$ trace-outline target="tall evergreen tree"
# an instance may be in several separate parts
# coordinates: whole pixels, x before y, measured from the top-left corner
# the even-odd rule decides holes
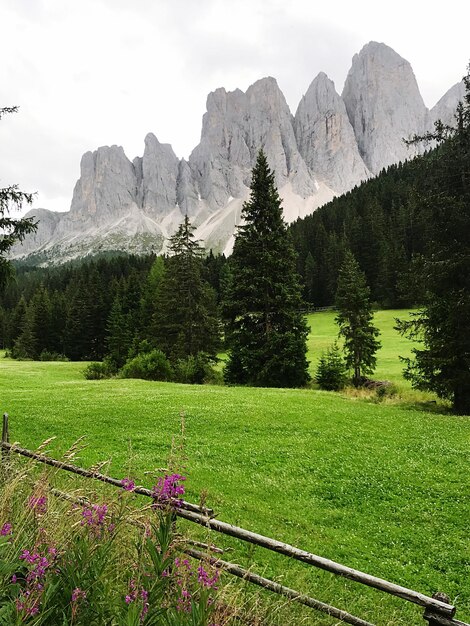
[[[157,296],[157,290],[163,278],[165,270],[164,256],[158,256],[153,263],[143,286],[139,310],[139,318],[138,339],[152,341],[155,336],[155,330],[153,318],[155,309],[155,303]]]
[[[34,221],[30,218],[15,219],[10,216],[12,209],[20,209],[24,203],[31,204],[33,195],[19,190],[17,185],[12,185],[4,188],[0,188],[0,288],[3,287],[11,273],[11,265],[6,256],[15,243],[22,241],[27,234],[33,232],[36,228]],[[17,107],[4,107],[0,109],[0,120],[6,113],[12,113],[17,111]]]
[[[429,217],[430,238],[421,262],[418,277],[424,288],[424,308],[409,321],[399,321],[398,328],[403,334],[422,342],[422,347],[413,349],[415,359],[404,359],[407,364],[405,375],[416,388],[435,391],[440,397],[451,400],[455,413],[470,414],[470,173],[470,65],[465,80],[466,92],[464,102],[458,105],[453,128],[438,122],[434,132],[424,137],[416,138],[436,141],[439,146],[433,154],[434,175],[428,178],[426,186],[421,195],[421,208]]]
[[[107,321],[106,328],[107,335],[106,338],[107,354],[117,369],[124,365],[132,342],[132,335],[131,318],[130,314],[123,311],[122,300],[121,295],[117,294],[115,298]]]
[[[336,305],[338,312],[335,320],[339,327],[339,336],[344,338],[345,360],[347,367],[353,369],[353,382],[357,387],[365,374],[372,374],[376,365],[376,359],[375,355],[381,343],[376,339],[380,332],[372,324],[373,313],[370,301],[370,290],[367,285],[365,277],[352,253],[347,250],[343,264],[340,268],[336,296]]]
[[[157,345],[169,357],[173,359],[183,358],[203,352],[215,360],[220,343],[219,323],[215,292],[203,277],[203,268],[202,257],[204,250],[194,238],[193,229],[187,215],[176,233],[170,238],[169,247],[170,253],[164,273],[158,285],[154,317],[155,338]]]
[[[231,259],[231,284],[224,308],[227,321],[227,341],[230,353],[225,372],[227,382],[264,386],[287,387],[303,386],[309,379],[306,351],[306,341],[308,330],[305,319],[300,311],[302,307],[301,292],[296,269],[296,256],[283,219],[280,198],[274,182],[274,173],[269,169],[266,156],[260,151],[253,171],[250,200],[244,204],[242,212],[244,223],[238,230]]]

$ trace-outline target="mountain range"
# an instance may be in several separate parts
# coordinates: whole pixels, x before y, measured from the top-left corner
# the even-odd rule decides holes
[[[64,214],[36,208],[27,214],[38,220],[38,230],[14,248],[13,256],[43,264],[57,263],[106,251],[124,251],[134,253],[163,252],[168,239],[187,214],[196,228],[195,237],[215,252],[230,253],[244,200],[248,200],[251,174],[259,149],[263,148],[275,175],[287,222],[306,216],[335,196],[346,192],[390,165],[414,157],[420,148],[407,146],[402,139],[431,130],[437,118],[451,124],[454,111],[464,92],[463,83],[455,84],[430,111],[424,104],[411,65],[384,43],[370,42],[354,57],[341,95],[337,93],[333,82],[322,72],[315,77],[293,116],[275,79],[271,77],[259,79],[244,92],[238,89],[230,92],[220,88],[209,94],[202,124],[201,140],[187,160],[177,158],[170,144],[161,144],[152,132],[146,136],[143,156],[129,160],[121,146],[105,146],[84,154],[81,160],[80,177],[75,186],[70,210]]]

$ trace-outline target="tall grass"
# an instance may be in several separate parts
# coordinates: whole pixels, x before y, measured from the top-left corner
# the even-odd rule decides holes
[[[227,623],[224,613],[215,601],[219,572],[208,562],[192,562],[180,551],[184,546],[183,538],[175,533],[174,510],[179,506],[177,497],[185,491],[180,483],[182,477],[175,474],[160,479],[155,488],[151,506],[137,506],[133,495],[134,483],[131,479],[123,480],[123,490],[118,495],[103,487],[97,491],[90,488],[70,494],[73,482],[49,469],[39,472],[31,465],[10,458],[8,464],[2,463],[0,481],[0,623],[10,625],[30,624],[45,626],[75,625],[80,626],[204,626]],[[69,486],[65,493],[52,488],[54,481]]]

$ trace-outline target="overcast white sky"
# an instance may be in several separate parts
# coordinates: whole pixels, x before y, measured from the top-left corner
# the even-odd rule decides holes
[[[469,33],[470,3],[466,0],[397,0],[393,2],[338,0],[332,1],[299,0],[0,0],[0,106],[20,105],[19,113],[4,117],[0,123],[0,187],[17,182],[24,191],[38,192],[33,206],[68,211],[82,154],[103,145],[121,144],[130,159],[143,153],[145,135],[152,131],[161,142],[170,143],[178,157],[187,157],[198,142],[207,94],[218,87],[247,89],[256,79],[274,75],[294,114],[300,99],[319,70],[327,73],[340,93],[353,56],[370,40],[383,41],[411,63],[425,102],[429,108],[464,75],[470,56]]]

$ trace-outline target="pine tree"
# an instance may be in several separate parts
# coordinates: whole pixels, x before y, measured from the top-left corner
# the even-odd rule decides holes
[[[308,330],[305,319],[300,311],[302,307],[301,292],[296,271],[296,257],[282,215],[281,203],[274,181],[274,173],[269,169],[266,156],[260,151],[253,171],[250,200],[243,205],[242,215],[245,225],[239,226],[231,259],[231,284],[224,308],[227,321],[226,332],[230,355],[225,371],[227,382],[262,386],[289,387],[304,386],[309,379],[306,355],[306,341]]]
[[[165,270],[165,265],[163,256],[158,256],[153,263],[143,286],[142,295],[140,302],[139,313],[139,319],[138,340],[149,340],[151,343],[155,336],[155,330],[153,318],[155,309],[155,303],[157,296],[157,290],[163,278]]]
[[[22,241],[27,234],[32,232],[37,228],[32,218],[13,219],[10,215],[12,209],[20,209],[24,203],[31,204],[33,195],[19,190],[17,185],[12,185],[4,188],[0,188],[0,288],[3,287],[11,273],[11,265],[6,256],[12,247],[18,242]],[[4,114],[17,112],[17,107],[5,107],[0,109],[0,121]]]
[[[19,300],[12,312],[10,318],[8,326],[8,338],[7,345],[11,348],[14,344],[16,340],[20,335],[22,331],[27,309],[27,304],[24,296],[22,295]]]
[[[215,292],[204,279],[202,257],[204,250],[194,238],[193,229],[187,215],[176,233],[170,238],[169,247],[170,253],[164,273],[159,283],[155,303],[154,323],[156,345],[173,360],[204,352],[211,358],[215,360],[220,344],[220,336],[219,323]]]
[[[132,332],[130,314],[124,312],[121,300],[122,296],[118,294],[115,298],[106,325],[106,337],[107,355],[113,364],[117,369],[123,366],[127,358],[132,341]]]
[[[49,294],[42,283],[36,290],[27,307],[26,313],[22,322],[21,332],[15,342],[13,355],[19,358],[38,359],[43,351],[50,349],[51,322],[51,306]]]
[[[338,312],[335,320],[339,327],[339,336],[344,338],[344,348],[346,365],[353,370],[353,382],[357,387],[361,382],[362,377],[367,374],[372,374],[376,365],[376,359],[375,355],[381,343],[376,339],[379,334],[379,330],[372,325],[373,314],[370,299],[370,290],[366,283],[365,275],[361,270],[351,251],[347,251],[342,265],[339,272],[338,285],[336,295],[336,305]]]
[[[461,414],[470,414],[470,242],[469,238],[470,226],[470,65],[465,80],[466,92],[464,102],[458,105],[453,128],[436,122],[435,132],[414,140],[432,140],[438,142],[438,148],[431,154],[435,174],[427,179],[425,188],[421,190],[420,210],[427,215],[430,232],[430,238],[421,262],[417,266],[420,270],[416,278],[421,281],[425,295],[424,307],[410,320],[400,321],[397,327],[402,333],[422,343],[422,347],[413,349],[414,359],[403,359],[407,364],[405,375],[416,388],[433,391],[440,397],[451,401],[455,412]]]

